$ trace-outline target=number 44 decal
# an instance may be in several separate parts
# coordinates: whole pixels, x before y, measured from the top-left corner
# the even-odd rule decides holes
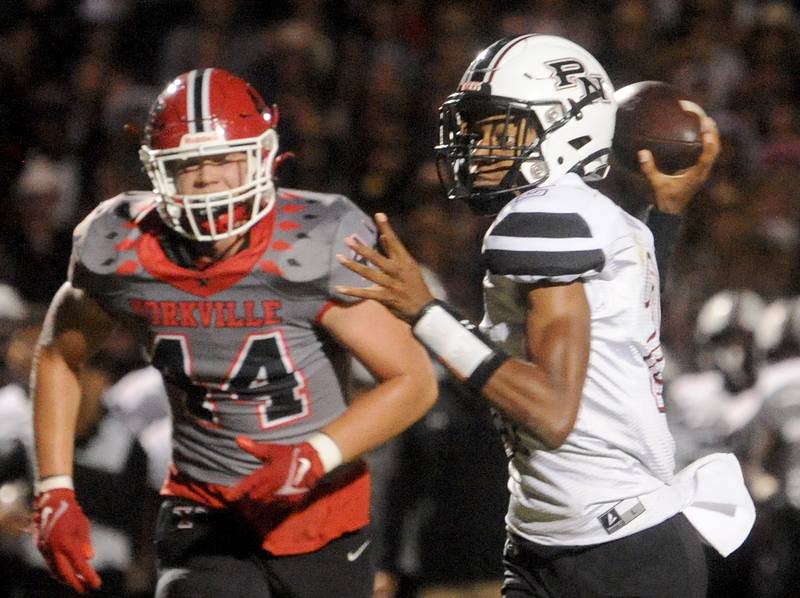
[[[186,408],[197,418],[213,425],[218,424],[217,405],[219,401],[239,400],[253,405],[260,430],[277,427],[308,415],[309,409],[306,381],[301,371],[294,368],[282,331],[268,333],[255,333],[247,336],[230,367],[224,382],[220,384],[194,382],[194,366],[188,338],[181,334],[169,334],[157,335],[153,342],[152,363],[160,371],[166,381],[176,385],[186,392]]]

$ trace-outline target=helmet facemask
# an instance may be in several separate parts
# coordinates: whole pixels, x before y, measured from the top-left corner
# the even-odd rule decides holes
[[[494,213],[517,194],[534,187],[547,176],[547,167],[540,152],[541,127],[534,111],[524,103],[470,94],[455,94],[440,107],[440,142],[436,147],[439,178],[449,199],[464,199],[474,211],[487,214]],[[523,165],[540,173],[533,181],[526,179],[520,170]]]
[[[161,218],[172,230],[189,239],[200,241],[215,241],[243,234],[272,209],[275,201],[275,188],[272,175],[278,144],[277,132],[270,128],[258,137],[232,140],[211,140],[163,150],[155,150],[143,147],[140,152],[140,157],[151,180],[158,199],[157,205]],[[201,194],[178,194],[175,179],[182,163],[191,160],[234,154],[244,152],[246,163],[244,182],[240,186],[227,190]]]

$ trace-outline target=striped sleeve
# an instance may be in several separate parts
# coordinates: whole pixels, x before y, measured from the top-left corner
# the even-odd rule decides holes
[[[587,278],[598,274],[605,267],[606,257],[600,242],[592,233],[591,228],[582,214],[577,212],[518,211],[508,213],[492,227],[484,242],[484,263],[490,274],[510,277],[518,282],[534,283],[546,281],[559,282],[570,282],[580,278]]]

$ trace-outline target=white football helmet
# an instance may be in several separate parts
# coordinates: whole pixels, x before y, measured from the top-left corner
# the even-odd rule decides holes
[[[756,292],[747,289],[719,291],[707,300],[699,311],[695,325],[695,339],[698,366],[702,369],[715,369],[723,374],[728,389],[734,392],[738,392],[752,386],[755,382],[757,370],[763,358],[754,341],[754,336],[766,306],[763,300]]]
[[[518,193],[531,188],[549,184],[566,173],[573,172],[586,179],[602,178],[606,175],[615,122],[616,106],[613,87],[605,70],[591,54],[577,44],[557,36],[531,34],[498,40],[478,55],[465,72],[455,93],[450,95],[440,108],[440,141],[437,146],[439,175],[449,198],[466,200],[477,212],[494,213]],[[507,137],[494,144],[487,144],[475,123],[484,118],[505,116],[505,129],[517,131],[513,139]],[[476,173],[487,164],[511,163],[501,181],[492,185],[476,183]],[[536,139],[532,141],[523,135],[535,129]],[[501,155],[492,156],[500,149]]]
[[[757,347],[765,356],[768,361],[777,361],[788,357],[800,355],[800,297],[777,299],[768,305],[758,323],[755,333],[755,342]]]

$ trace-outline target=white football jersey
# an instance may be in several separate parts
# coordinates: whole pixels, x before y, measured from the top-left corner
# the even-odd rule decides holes
[[[591,336],[588,369],[575,427],[561,447],[551,451],[529,432],[503,419],[504,436],[510,457],[510,504],[506,523],[513,533],[545,545],[589,545],[617,539],[661,522],[679,511],[685,498],[669,486],[674,476],[674,443],[667,426],[662,399],[663,356],[660,345],[660,289],[652,235],[648,228],[572,173],[550,186],[530,190],[506,205],[487,232],[482,252],[488,272],[484,280],[485,316],[480,328],[511,354],[526,360],[526,322],[528,285],[540,282],[569,282],[582,279],[591,311]]]

